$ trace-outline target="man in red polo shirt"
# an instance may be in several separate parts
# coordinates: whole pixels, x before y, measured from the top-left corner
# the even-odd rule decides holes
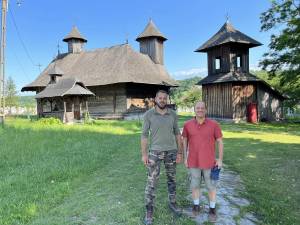
[[[191,184],[193,203],[193,214],[197,216],[200,211],[199,201],[200,195],[200,184],[203,177],[207,188],[208,188],[209,198],[209,219],[212,223],[216,221],[216,211],[215,207],[216,201],[216,185],[217,181],[211,179],[210,175],[211,169],[215,166],[222,167],[223,151],[222,133],[220,127],[216,121],[206,118],[206,110],[205,103],[201,101],[196,103],[194,108],[195,112],[195,117],[184,124],[183,133],[183,139],[185,162],[186,167],[188,168],[191,175]],[[217,142],[219,152],[217,160],[215,156],[215,143]]]

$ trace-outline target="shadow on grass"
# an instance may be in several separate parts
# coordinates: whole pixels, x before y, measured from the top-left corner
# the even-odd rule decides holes
[[[299,124],[298,126],[294,124],[288,123],[260,123],[256,124],[246,123],[225,123],[221,123],[223,129],[234,132],[247,131],[264,132],[273,133],[271,132],[289,133],[293,134],[300,135],[300,128]]]
[[[146,171],[140,160],[140,124],[126,121],[105,121],[90,125],[80,125],[70,126],[60,125],[48,127],[43,127],[36,124],[19,120],[7,125],[2,131],[0,138],[1,145],[0,150],[0,171],[1,185],[0,224],[94,224],[140,224],[144,211],[143,201],[146,176]],[[254,138],[225,138],[225,162],[232,169],[239,172],[245,184],[247,192],[242,194],[253,201],[249,209],[257,213],[260,217],[264,224],[299,224],[299,174],[299,144],[268,143]],[[174,219],[167,209],[167,197],[165,173],[163,169],[157,193],[155,217],[157,224],[194,224],[187,218]],[[180,164],[177,172],[178,191],[178,203],[184,205],[188,204],[185,198],[187,194],[186,169]],[[191,117],[180,117],[180,123]]]
[[[234,132],[247,131],[271,132],[279,132],[290,133],[298,135],[300,135],[300,128],[299,124],[289,123],[264,123],[262,122],[257,124],[247,123],[241,122],[243,123],[225,122],[221,121],[220,123],[223,129]],[[181,128],[187,120],[189,120],[193,118],[193,116],[191,116],[179,115],[178,118],[179,124]]]
[[[26,123],[22,125],[22,120],[6,125],[1,136],[0,157],[0,176],[1,180],[0,189],[1,195],[0,214],[0,224],[6,225],[15,224],[104,224],[140,224],[144,211],[144,190],[146,178],[146,171],[140,160],[140,143],[139,124],[134,123],[109,121],[94,125],[72,126],[57,125],[46,128],[35,123]],[[156,215],[157,221],[167,225],[171,220],[176,224],[190,224],[190,221],[184,218],[174,222],[172,217],[164,205],[167,197],[157,200],[157,205],[163,205],[163,215]],[[115,133],[114,129],[120,129],[120,134]],[[114,130],[110,130],[111,125]]]
[[[39,212],[48,210],[55,205],[70,193],[72,183],[73,179],[82,178],[108,165],[117,157],[125,157],[124,152],[128,151],[132,151],[132,146],[139,141],[137,135],[112,135],[107,133],[91,132],[87,130],[77,131],[75,129],[59,130],[59,126],[54,129],[45,129],[35,130],[28,128],[12,127],[7,124],[1,137],[1,161],[0,165],[1,171],[1,192],[5,197],[1,199],[1,224],[6,224],[27,223]]]
[[[300,144],[269,143],[253,138],[225,138],[224,143],[225,149],[224,160],[230,169],[238,172],[245,184],[246,192],[242,193],[246,198],[250,199],[252,203],[248,210],[254,211],[259,217],[263,224],[300,224],[300,209],[299,204],[300,198],[299,191],[300,187],[299,176],[300,166],[299,162],[300,156]]]

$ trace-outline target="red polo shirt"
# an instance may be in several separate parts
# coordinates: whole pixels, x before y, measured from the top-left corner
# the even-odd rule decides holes
[[[188,121],[184,124],[183,133],[182,132],[183,137],[187,138],[188,142],[188,168],[195,168],[208,169],[213,167],[215,163],[215,143],[216,139],[223,137],[222,136],[221,128],[217,122],[206,118],[203,124],[199,124],[195,118]]]

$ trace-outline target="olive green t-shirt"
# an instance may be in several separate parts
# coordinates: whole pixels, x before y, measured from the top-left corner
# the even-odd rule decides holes
[[[149,138],[149,146],[151,151],[160,151],[177,150],[176,134],[177,135],[181,133],[178,127],[178,120],[176,112],[168,108],[166,113],[163,115],[157,112],[155,106],[153,108],[147,111],[144,115],[144,120],[142,134],[142,138]]]

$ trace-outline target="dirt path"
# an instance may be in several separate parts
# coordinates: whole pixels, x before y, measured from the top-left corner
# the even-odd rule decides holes
[[[217,211],[218,217],[216,225],[255,225],[258,221],[254,215],[250,213],[242,213],[242,208],[247,206],[250,204],[249,201],[239,196],[239,193],[243,191],[244,189],[243,185],[239,176],[237,173],[230,171],[226,169],[222,169],[218,186],[217,195]],[[208,204],[207,191],[203,187],[203,194],[200,201],[204,209],[197,217],[193,218],[199,225],[204,223],[208,221]],[[189,208],[184,210],[184,214],[192,218],[191,208]],[[192,202],[191,195],[187,196],[188,200]]]

